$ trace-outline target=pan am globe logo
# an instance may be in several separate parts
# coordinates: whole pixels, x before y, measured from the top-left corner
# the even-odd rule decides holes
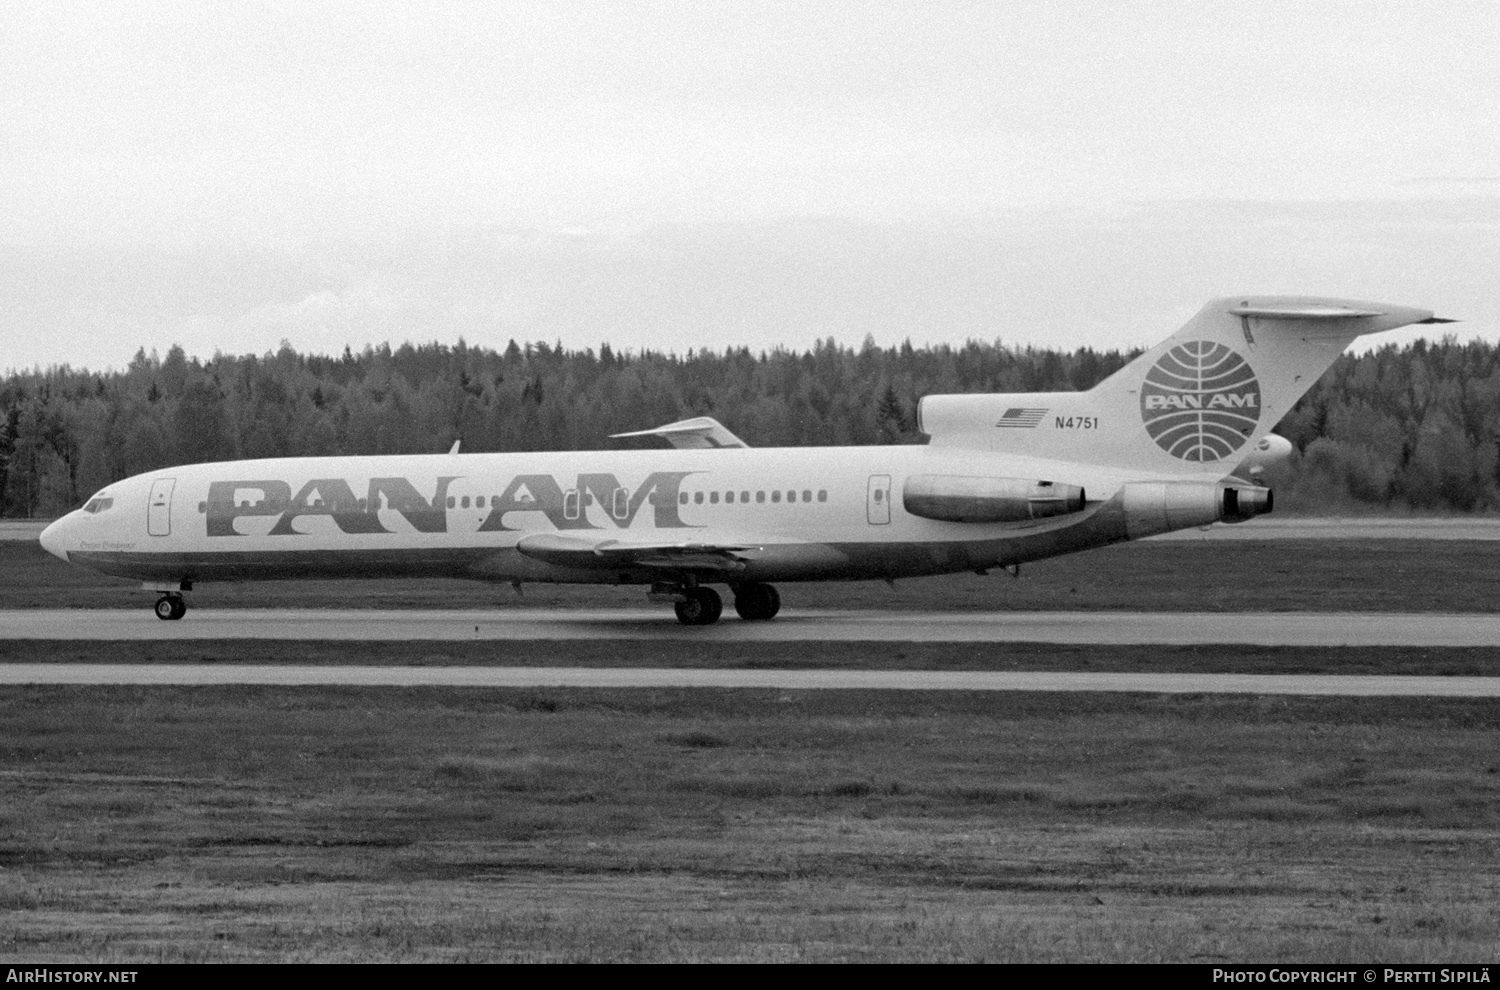
[[[1200,462],[1216,462],[1236,452],[1247,442],[1257,426],[1261,411],[1261,397],[1258,381],[1246,360],[1227,346],[1210,341],[1191,341],[1169,349],[1147,374],[1141,390],[1141,417],[1148,433],[1163,450],[1178,459]]]

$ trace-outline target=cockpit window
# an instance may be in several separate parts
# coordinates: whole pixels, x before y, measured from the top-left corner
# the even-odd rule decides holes
[[[85,512],[91,514],[97,514],[106,511],[112,507],[114,500],[112,497],[97,497],[90,500],[84,507]]]

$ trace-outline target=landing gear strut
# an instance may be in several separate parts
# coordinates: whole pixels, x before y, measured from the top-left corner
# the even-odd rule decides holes
[[[753,583],[736,586],[734,608],[741,618],[748,621],[769,620],[777,614],[781,604],[779,594],[775,588],[768,584]]]
[[[157,600],[154,610],[158,618],[162,620],[179,620],[185,615],[187,608],[185,601],[180,595],[166,594]]]
[[[716,591],[708,587],[696,586],[682,589],[683,600],[675,603],[675,612],[680,622],[685,625],[709,625],[717,621],[722,613],[723,605],[721,597]]]

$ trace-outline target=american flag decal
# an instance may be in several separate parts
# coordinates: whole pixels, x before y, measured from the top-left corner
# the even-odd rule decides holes
[[[1040,422],[1047,412],[1048,408],[1011,408],[1006,410],[995,426],[1003,428],[1035,428]]]

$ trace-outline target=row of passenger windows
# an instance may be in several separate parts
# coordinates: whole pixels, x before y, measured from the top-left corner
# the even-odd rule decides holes
[[[782,503],[783,493],[779,490],[769,491],[759,490],[754,493],[754,502],[763,503],[768,500],[772,503]],[[736,501],[736,493],[740,503],[747,504],[751,501],[751,492],[744,490],[737,493],[733,491],[723,491],[722,496],[723,502],[733,505]],[[721,493],[716,491],[707,492],[707,500],[709,504],[719,504],[721,500]],[[798,491],[788,489],[785,493],[785,502],[794,503],[798,501]],[[705,492],[699,491],[691,494],[691,499],[694,504],[703,504],[705,500]],[[814,493],[810,490],[801,490],[801,502],[810,503],[814,500]],[[821,503],[828,500],[827,490],[819,490],[816,494],[816,500]],[[689,504],[689,493],[683,491],[679,496],[680,504]]]
[[[730,491],[680,492],[679,497],[680,504],[718,504],[722,502],[728,504],[749,504],[752,500],[752,494],[749,490]],[[771,491],[759,490],[753,493],[753,502],[780,504],[783,500],[783,493],[780,489]],[[576,504],[580,498],[584,506],[595,505],[595,498],[591,492],[568,491],[565,495],[565,503]],[[815,496],[812,490],[801,490],[800,500],[805,503],[816,501],[822,503],[828,500],[828,490],[818,490]],[[447,508],[471,508],[471,496],[447,496]],[[784,494],[785,503],[795,503],[799,500],[799,491],[787,490]],[[627,490],[618,489],[613,500],[617,504],[629,498]],[[473,498],[473,507],[485,508],[486,496],[478,496]],[[647,503],[653,506],[657,505],[657,494],[653,492],[647,496]],[[493,501],[499,503],[499,498],[495,497]],[[523,496],[522,501],[530,500]]]
[[[424,500],[397,499],[381,501],[376,507],[405,512],[430,511],[435,507]],[[322,499],[315,499],[309,504],[314,508],[322,508],[326,506],[337,512],[364,512],[367,508],[367,498],[359,498],[353,501],[346,500],[327,503]],[[245,510],[263,510],[268,507],[264,500],[255,501],[243,500],[238,503],[238,508]],[[198,504],[198,512],[202,514],[208,512],[208,502],[201,500]],[[273,505],[275,513],[286,510],[286,505],[282,503]],[[449,497],[448,502],[449,508],[454,507],[454,499]],[[482,495],[478,500],[479,506],[485,504]],[[469,499],[464,499],[466,506]]]
[[[736,504],[750,504],[753,494],[748,490],[731,491],[679,492],[679,504]],[[754,503],[795,503],[799,501],[799,492],[795,490],[759,490],[753,493]],[[580,499],[584,506],[594,505],[595,499],[592,493],[571,490],[565,493],[564,504],[571,516],[576,514]],[[446,508],[486,508],[486,496],[446,496]],[[417,511],[431,508],[426,502],[394,501],[384,504],[385,508],[406,511]],[[627,512],[628,490],[622,488],[615,492],[613,500],[615,513],[622,516]],[[800,501],[825,503],[828,499],[828,490],[801,490]],[[95,514],[112,506],[113,499],[96,499],[87,505],[84,510]],[[333,504],[335,510],[366,511],[367,499],[359,498],[353,505]],[[261,508],[264,503],[241,501],[240,509]],[[658,505],[657,493],[653,491],[646,498],[647,505]],[[315,499],[311,507],[322,508],[325,504],[322,499]],[[201,514],[207,511],[207,502],[200,502],[197,509]],[[522,502],[533,501],[528,495],[522,494],[518,500]],[[501,497],[493,495],[490,500],[498,506]]]

